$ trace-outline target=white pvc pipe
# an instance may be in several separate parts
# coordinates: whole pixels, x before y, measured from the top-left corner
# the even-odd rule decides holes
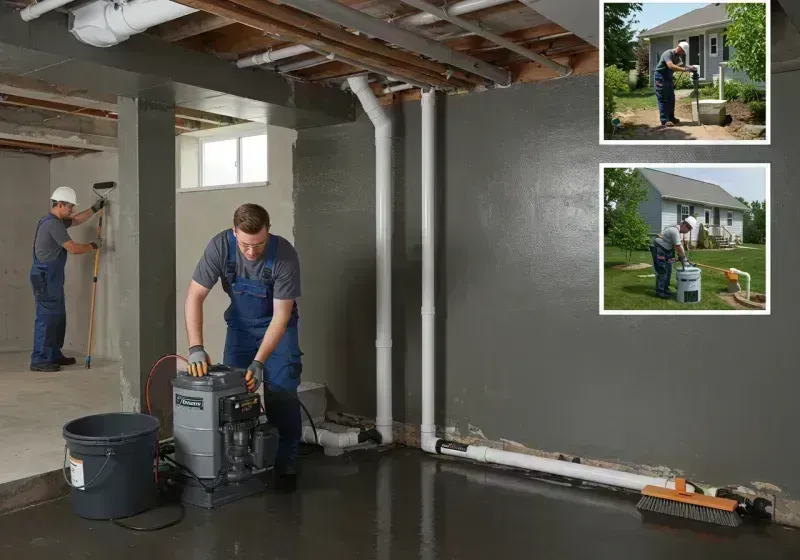
[[[359,444],[358,438],[359,434],[358,432],[349,431],[340,433],[336,433],[331,431],[319,428],[316,429],[316,439],[314,429],[309,425],[304,425],[302,431],[302,442],[310,444],[316,444],[325,447],[330,447],[338,449],[342,449],[354,446]]]
[[[349,86],[358,99],[375,128],[376,168],[376,240],[377,272],[376,363],[377,410],[376,421],[376,429],[381,435],[383,444],[388,444],[393,442],[392,389],[392,329],[391,325],[392,315],[392,250],[391,246],[392,226],[392,121],[370,87],[365,75],[348,78]]]
[[[750,298],[750,277],[749,273],[739,270],[740,269],[730,268],[731,272],[738,274],[746,278],[746,298],[749,302]]]
[[[653,477],[625,472],[566,461],[551,459],[525,454],[505,451],[482,446],[450,444],[448,446],[442,445],[438,453],[445,455],[470,459],[478,462],[495,464],[568,477],[598,484],[640,491],[649,485],[666,488],[674,489],[675,485],[673,480],[661,477]],[[695,490],[692,485],[687,484],[687,488],[691,491]]]
[[[236,63],[241,67],[254,66],[246,62],[263,55],[270,55],[272,61],[311,52],[315,50],[305,45],[295,45],[281,49],[278,49],[255,55],[246,57]],[[508,3],[515,0],[464,0],[452,4],[447,11],[456,15],[469,13],[486,8],[502,4]],[[397,24],[403,27],[411,27],[428,25],[440,20],[439,18],[425,12],[421,12],[389,21]],[[255,64],[265,64],[270,61]],[[238,64],[243,61],[244,66]]]
[[[21,18],[25,21],[30,21],[37,18],[46,13],[53,11],[70,3],[76,0],[41,0],[41,1],[26,7],[21,10],[20,13]]]
[[[422,304],[421,310],[422,328],[422,414],[421,437],[423,447],[435,439],[435,257],[435,127],[436,99],[434,90],[423,91],[422,100],[421,176],[422,206]]]
[[[405,83],[406,84],[401,84],[384,88],[382,91],[383,94],[389,94],[407,90],[412,89],[415,87],[414,85]]]
[[[290,57],[310,52],[312,52],[312,49],[303,45],[294,45],[292,46],[275,50],[271,50],[239,59],[236,64],[240,68],[244,68],[266,64]]]
[[[133,0],[125,4],[116,5],[102,0],[98,0],[71,11],[73,16],[70,20],[70,31],[78,40],[96,47],[109,47],[125,41],[133,35],[141,33],[154,26],[197,12],[199,10],[166,0]]]
[[[330,62],[330,59],[326,56],[319,56],[306,60],[302,60],[280,65],[277,66],[276,71],[280,73],[287,73],[316,66]]]

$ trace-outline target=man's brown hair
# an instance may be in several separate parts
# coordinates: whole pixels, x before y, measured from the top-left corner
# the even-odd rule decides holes
[[[270,226],[270,220],[268,212],[262,206],[255,204],[249,203],[241,206],[234,212],[234,227],[243,232],[249,234],[256,234],[266,227]]]

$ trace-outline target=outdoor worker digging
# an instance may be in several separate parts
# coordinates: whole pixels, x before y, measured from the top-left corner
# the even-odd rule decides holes
[[[51,211],[38,222],[34,238],[32,265],[30,272],[30,280],[33,290],[36,307],[33,348],[30,366],[30,371],[52,372],[59,371],[61,366],[76,364],[75,358],[65,356],[62,352],[66,327],[66,310],[64,289],[67,254],[84,254],[100,248],[104,242],[98,237],[94,242],[87,244],[75,243],[66,229],[82,224],[105,206],[104,198],[98,199],[91,208],[72,216],[77,201],[75,190],[61,185],[51,195]]]
[[[697,223],[694,217],[688,216],[681,224],[667,227],[654,240],[650,249],[656,274],[656,296],[665,299],[669,298],[673,292],[669,290],[669,285],[672,274],[672,264],[678,259],[685,267],[688,261],[682,245],[681,234],[689,233],[696,227]],[[675,259],[676,250],[678,255]]]
[[[280,437],[274,473],[283,481],[293,483],[296,472],[295,461],[302,432],[299,402],[271,384],[295,394],[300,383],[302,367],[298,335],[298,308],[295,300],[301,295],[299,259],[295,249],[286,239],[270,233],[270,219],[266,210],[257,204],[244,204],[234,212],[233,228],[224,230],[210,240],[194,272],[185,303],[185,317],[189,347],[189,373],[194,376],[206,375],[211,361],[203,346],[203,303],[218,279],[231,301],[224,315],[227,327],[223,361],[224,365],[245,369],[248,389],[255,392],[265,379],[270,383],[264,387],[265,411],[271,424],[278,429]]]
[[[675,97],[673,71],[693,72],[695,67],[684,65],[683,56],[687,55],[689,48],[689,43],[682,41],[673,49],[668,49],[662,54],[653,74],[655,91],[658,104],[660,121],[662,125],[671,126],[680,122],[675,116]]]

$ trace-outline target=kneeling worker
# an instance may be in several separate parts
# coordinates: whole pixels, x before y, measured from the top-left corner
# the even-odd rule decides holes
[[[672,265],[676,260],[675,255],[676,249],[679,256],[678,260],[685,266],[688,261],[682,245],[681,235],[690,232],[695,228],[697,223],[695,217],[689,216],[679,225],[671,226],[664,229],[654,240],[650,249],[656,274],[656,296],[667,300],[673,292],[668,289],[672,273]]]
[[[102,246],[102,238],[88,244],[74,243],[66,229],[82,224],[105,206],[104,198],[98,199],[91,208],[73,216],[72,212],[77,203],[75,190],[63,186],[57,188],[51,195],[51,211],[39,221],[34,238],[33,259],[30,276],[36,307],[33,350],[31,356],[30,371],[55,372],[62,366],[76,364],[75,358],[65,356],[62,352],[66,326],[66,312],[64,288],[67,254],[81,254],[90,252]]]
[[[299,402],[271,384],[276,385],[295,395],[300,382],[302,367],[298,336],[298,312],[295,298],[300,296],[300,272],[298,254],[286,239],[269,233],[270,225],[269,215],[263,207],[255,204],[244,204],[234,212],[233,228],[225,230],[211,239],[194,272],[185,303],[185,318],[189,347],[189,371],[194,376],[206,375],[211,361],[203,346],[203,302],[219,278],[230,299],[230,305],[224,315],[227,325],[223,364],[245,370],[248,389],[255,392],[265,378],[270,382],[265,388],[265,409],[269,422],[278,429],[280,436],[275,471],[282,481],[293,483],[296,472],[294,464],[301,436],[302,425]]]

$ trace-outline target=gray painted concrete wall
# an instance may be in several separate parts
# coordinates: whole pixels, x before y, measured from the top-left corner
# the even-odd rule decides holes
[[[93,356],[120,359],[119,274],[117,263],[117,235],[119,224],[119,192],[113,191],[109,196],[110,203],[104,213],[102,234],[106,244],[101,251],[95,314]],[[94,252],[81,255],[73,255],[68,258],[66,277],[67,310],[68,314],[65,348],[79,359],[85,357],[88,345],[88,330],[91,307],[92,281],[94,266]],[[50,164],[50,189],[63,185],[75,189],[78,199],[78,211],[89,208],[96,198],[92,191],[92,185],[97,182],[118,180],[118,159],[116,153],[99,153],[77,157],[53,159]],[[69,231],[75,242],[88,243],[95,239],[98,220],[96,215],[86,223]]]
[[[800,303],[794,296],[800,247],[782,226],[798,223],[800,208],[796,203],[800,162],[794,155],[800,113],[789,111],[800,83],[800,72],[773,75],[772,94],[776,114],[771,147],[738,146],[599,146],[597,139],[597,75],[449,98],[440,106],[437,302],[437,423],[467,433],[472,425],[491,440],[510,439],[538,449],[682,469],[688,476],[720,484],[771,482],[795,496],[800,495],[800,452],[793,443],[800,418],[795,335]],[[655,316],[601,317],[598,313],[598,166],[600,162],[772,162],[773,247],[771,295],[775,303],[770,317]],[[372,127],[362,114],[356,123],[299,132],[295,161],[296,242],[303,259],[304,298],[301,314],[301,343],[305,352],[305,379],[328,383],[337,409],[371,416],[375,414],[375,353],[374,160]],[[420,107],[409,102],[397,110],[394,212],[394,402],[396,419],[410,423],[420,422]],[[698,363],[706,352],[715,353],[715,368],[700,368]],[[663,332],[674,332],[681,346],[664,346]],[[747,341],[733,348],[730,340]]]
[[[33,239],[37,222],[49,211],[49,161],[45,158],[22,154],[2,153],[0,157],[0,207],[4,209],[0,225],[0,320],[0,350],[31,350],[35,309],[29,279]]]

